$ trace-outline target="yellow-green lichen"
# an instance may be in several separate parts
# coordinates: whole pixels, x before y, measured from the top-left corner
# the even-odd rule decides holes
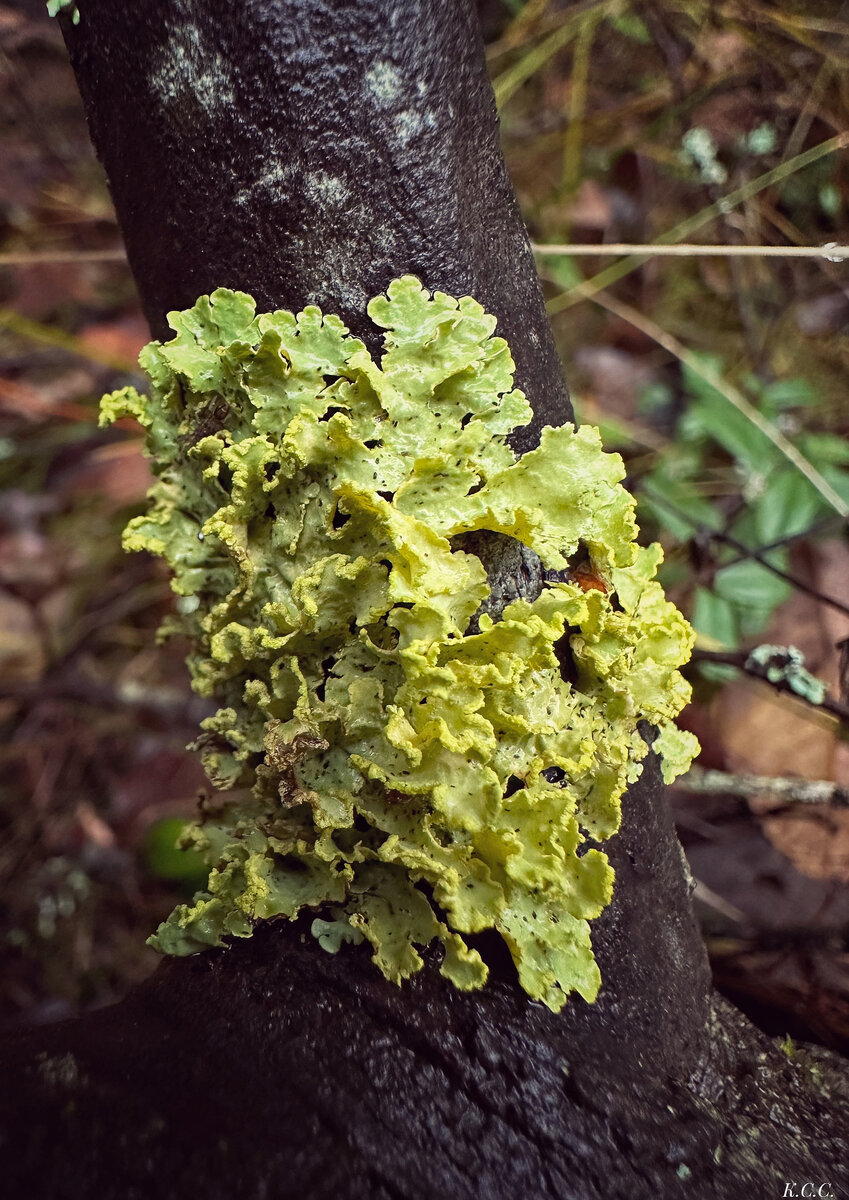
[[[605,855],[586,841],[606,839],[619,827],[621,795],[647,751],[636,725],[643,718],[661,727],[680,771],[692,746],[668,730],[689,692],[677,669],[690,653],[691,630],[654,580],[660,550],[636,548],[633,502],[620,483],[624,468],[591,428],[546,428],[539,448],[517,460],[504,436],[531,417],[525,396],[512,388],[513,362],[492,318],[474,300],[428,292],[407,276],[369,303],[368,314],[386,333],[379,363],[336,317],[313,309],[257,315],[251,297],[222,289],[169,319],[177,337],[147,346],[141,360],[152,384],[149,398],[127,388],[104,399],[104,420],[130,414],[143,424],[157,476],[148,513],[129,523],[124,545],[165,557],[184,610],[168,624],[190,635],[192,685],[223,703],[199,741],[210,780],[233,794],[206,803],[201,820],[182,837],[211,864],[207,889],[177,909],[151,940],[163,952],[183,955],[251,931],[255,920],[317,909],[313,932],[327,950],[365,938],[382,973],[398,983],[422,967],[419,949],[437,939],[445,946],[441,971],[461,989],[482,986],[488,969],[466,936],[495,928],[509,947],[525,991],[557,1010],[572,990],[592,1001],[601,984],[588,926],[610,901],[613,875]],[[518,539],[554,571],[586,559],[572,581],[547,582],[536,599],[517,599],[494,618],[479,610],[490,595],[483,563],[454,539],[479,529]],[[564,651],[574,663],[571,683],[560,675]]]
[[[64,12],[72,21],[73,24],[79,24],[80,16],[77,6],[77,0],[46,0],[46,5],[48,13],[51,17],[55,17]]]

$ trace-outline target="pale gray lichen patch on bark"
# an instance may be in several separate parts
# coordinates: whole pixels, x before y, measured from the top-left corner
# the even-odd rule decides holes
[[[235,104],[235,94],[227,60],[217,51],[204,43],[200,30],[196,25],[188,23],[174,28],[149,76],[150,87],[165,107],[189,102],[206,112]]]
[[[309,200],[319,205],[332,207],[338,209],[344,207],[350,194],[350,187],[344,178],[323,170],[317,170],[305,174],[301,182],[304,192]]]
[[[284,203],[288,200],[293,187],[301,187],[300,182],[297,178],[294,163],[271,160],[262,163],[262,170],[249,185],[239,190],[234,199],[237,204],[250,206],[259,194],[264,194],[275,202]]]
[[[300,307],[314,300],[379,349],[361,304],[400,273],[417,274],[429,288],[478,296],[514,349],[518,385],[528,392],[538,413],[532,426],[512,440],[516,450],[532,448],[545,421],[556,423],[569,413],[553,341],[546,331],[534,345],[527,330],[546,330],[543,306],[527,244],[498,149],[497,119],[471,4],[386,0],[332,6],[325,0],[253,0],[216,7],[201,0],[146,0],[141,9],[104,0],[89,0],[80,29],[67,31],[98,150],[108,171],[146,313],[157,335],[169,337],[165,314],[222,285],[250,290],[264,309]],[[351,194],[337,206],[320,179],[315,199],[300,182],[319,171],[346,182]],[[140,206],[138,178],[158,180]],[[174,251],[163,256],[160,243],[167,228]],[[360,275],[356,307],[348,282]]]
[[[402,86],[402,74],[389,60],[379,59],[374,62],[365,75],[364,82],[374,101],[382,108],[391,107],[395,102]]]
[[[85,1078],[80,1069],[74,1054],[69,1051],[63,1054],[52,1056],[46,1053],[39,1054],[36,1059],[36,1069],[40,1077],[49,1087],[59,1090],[70,1090],[85,1084]]]
[[[337,306],[341,309],[354,311],[364,308],[369,298],[365,290],[358,281],[349,279],[345,263],[341,261],[343,246],[331,244],[327,245],[326,252],[323,256],[323,278],[320,286],[312,290],[306,297],[306,302],[322,308],[326,307],[327,296],[332,294],[336,299]]]
[[[414,108],[409,108],[401,111],[394,117],[394,133],[397,140],[405,145],[426,130],[432,130],[436,128],[437,122],[436,116],[430,111],[420,111]]]

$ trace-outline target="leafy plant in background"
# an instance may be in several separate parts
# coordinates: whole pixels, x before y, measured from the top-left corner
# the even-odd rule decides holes
[[[763,632],[776,608],[791,595],[792,584],[772,571],[790,572],[789,545],[818,526],[834,512],[817,489],[744,414],[737,411],[710,383],[683,363],[681,409],[673,424],[670,445],[651,469],[635,479],[641,518],[645,526],[665,532],[668,549],[670,537],[680,544],[704,542],[709,549],[708,562],[712,580],[697,584],[693,593],[691,618],[697,632],[731,649]],[[764,418],[783,431],[841,497],[849,500],[849,444],[836,434],[804,430],[801,418],[815,409],[819,399],[808,382],[799,377],[766,383],[750,372],[743,385]],[[645,389],[641,402],[642,411],[656,415],[672,406],[671,392],[663,386]],[[700,355],[699,359],[719,375],[722,365],[716,356]],[[665,576],[668,584],[677,573],[674,562]]]

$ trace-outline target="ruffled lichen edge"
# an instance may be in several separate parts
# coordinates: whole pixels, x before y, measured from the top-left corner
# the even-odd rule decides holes
[[[647,747],[637,728],[642,719],[660,728],[666,778],[685,768],[696,744],[671,724],[690,694],[677,668],[689,657],[693,632],[654,579],[660,548],[637,548],[633,500],[621,485],[623,461],[603,451],[595,428],[545,428],[539,447],[517,460],[505,436],[531,417],[526,397],[513,387],[513,361],[493,319],[475,300],[430,293],[408,275],[370,302],[368,316],[386,332],[380,361],[334,317],[316,309],[256,315],[251,296],[222,289],[169,317],[175,339],[146,346],[140,360],[151,382],[149,397],[127,388],[103,399],[103,421],[132,415],[144,426],[156,477],[147,512],[127,525],[125,547],[161,555],[172,569],[177,611],[162,630],[189,636],[192,686],[222,703],[198,741],[208,775],[220,790],[182,837],[211,865],[207,889],[176,909],[150,941],[164,953],[185,954],[250,934],[256,920],[316,911],[312,932],[327,951],[366,938],[383,975],[399,983],[423,966],[419,949],[438,939],[444,949],[441,972],[461,989],[480,988],[488,976],[473,935],[494,928],[506,942],[526,993],[558,1011],[573,990],[592,1002],[601,984],[588,925],[611,900],[614,872],[597,844],[618,830],[622,792],[638,776]],[[489,616],[487,573],[462,536],[481,530],[520,541],[550,576],[535,599],[518,599]]]

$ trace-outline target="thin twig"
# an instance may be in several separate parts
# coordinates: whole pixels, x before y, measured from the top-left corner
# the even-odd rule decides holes
[[[774,7],[756,4],[751,0],[747,0],[745,5],[731,3],[723,5],[719,10],[720,15],[739,18],[750,22],[754,16],[777,24],[786,30],[809,30],[843,36],[849,33],[849,25],[842,21],[796,13],[785,13]]]
[[[769,553],[774,550],[786,548],[798,542],[810,539],[842,528],[842,521],[834,514],[817,521],[803,529],[773,540],[758,547],[756,551],[751,551],[740,543],[735,543],[739,556],[722,566],[730,566],[737,562]],[[849,606],[839,601],[834,601],[839,608],[849,616]],[[821,599],[829,599],[815,590],[811,593]],[[795,585],[799,583],[794,576],[788,579]],[[734,538],[728,538],[728,544],[734,543]]]
[[[849,132],[842,132],[768,171],[731,192],[660,235],[653,244],[658,245],[678,244],[718,216],[725,214],[767,188],[781,181],[825,156],[849,145]],[[548,302],[547,309],[550,315],[561,312],[584,299],[588,299],[641,266],[646,260],[646,254],[633,254],[611,265],[576,287],[569,288]]]
[[[0,253],[0,267],[47,264],[105,262],[126,262],[126,250],[120,247],[115,249],[65,251],[55,250],[11,252]]]
[[[693,766],[685,775],[676,780],[675,785],[677,789],[704,795],[731,794],[749,798],[764,794],[781,797],[786,804],[827,804],[839,808],[849,808],[849,789],[840,786],[832,781],[740,774]]]
[[[726,563],[718,564],[716,568],[717,572],[746,560],[755,560],[777,577],[820,602],[832,607],[849,616],[849,604],[821,591],[806,581],[786,571],[772,563],[765,557],[767,553],[797,538],[804,538],[816,531],[821,523],[810,527],[791,538],[783,539],[756,549],[749,548],[725,532],[711,529],[693,518],[690,514],[657,492],[640,479],[633,487],[642,491],[653,505],[664,508],[677,517],[689,523],[694,532],[694,536],[720,542],[737,552],[738,557]]]
[[[721,543],[738,552],[738,558],[720,565],[718,569],[723,570],[745,560],[754,560],[778,577],[800,591],[846,615],[849,616],[849,604],[837,598],[822,592],[813,585],[770,562],[766,557],[770,547],[754,550],[749,549],[730,535],[721,531],[709,532],[711,539]]]
[[[783,151],[782,158],[787,159],[792,158],[799,152],[814,120],[821,97],[834,72],[834,66],[828,59],[824,59],[810,89]]]
[[[137,365],[129,359],[91,346],[80,338],[61,329],[38,322],[23,316],[10,308],[0,308],[0,330],[5,329],[16,335],[36,343],[58,347],[67,352],[126,374],[134,374],[137,370]]]
[[[794,689],[786,678],[771,678],[767,667],[757,662],[750,651],[716,651],[704,650],[697,646],[693,651],[691,661],[696,663],[703,662],[731,666],[746,675],[766,683],[776,691],[803,701],[813,708],[827,712],[838,719],[842,724],[849,728],[849,706],[826,692],[819,698],[814,699]]]
[[[748,924],[749,920],[743,912],[697,878],[693,878],[693,898],[719,914],[741,925]]]
[[[533,252],[541,256],[549,255],[600,256],[643,255],[647,257],[731,257],[818,258],[837,263],[849,259],[849,246],[830,243],[820,246],[727,245],[688,243],[679,243],[672,245],[661,245],[650,243],[617,243],[595,244],[578,243],[548,244],[532,243]]]
[[[558,28],[562,22],[562,14],[547,14],[550,0],[515,0],[515,6],[518,10],[512,18],[501,37],[486,47],[487,62],[491,62],[524,46],[529,42],[542,37],[553,29]]]
[[[569,14],[563,21],[561,25],[509,67],[492,79],[497,106],[502,108],[518,89],[559,51],[564,48],[581,28],[588,17],[601,18],[616,7],[616,0],[597,0],[580,10]]]
[[[565,139],[562,172],[562,187],[567,194],[575,191],[580,180],[580,175],[584,120],[587,96],[587,88],[592,45],[600,19],[596,13],[582,22],[574,49],[570,91],[568,121]]]

